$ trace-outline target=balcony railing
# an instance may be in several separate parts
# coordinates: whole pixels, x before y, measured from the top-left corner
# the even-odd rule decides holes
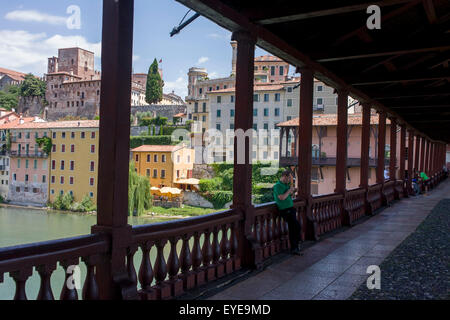
[[[245,215],[233,209],[204,216],[156,224],[132,227],[132,236],[126,247],[126,263],[128,279],[122,281],[122,298],[134,298],[133,293],[138,289],[139,299],[150,300],[171,299],[179,296],[188,291],[240,270],[242,261],[253,261],[255,267],[259,268],[270,261],[271,257],[289,248],[287,225],[280,215],[274,202],[253,207],[251,214]],[[99,289],[97,272],[99,264],[110,262],[110,234],[93,234],[80,237],[19,246],[0,249],[0,286],[8,273],[15,283],[14,300],[24,300],[36,297],[27,297],[25,286],[36,270],[40,278],[40,287],[37,300],[53,300],[55,295],[50,284],[50,280],[58,264],[66,270],[66,278],[57,285],[63,289],[58,293],[61,300],[79,300],[77,291],[64,285],[70,276],[67,272],[69,267],[84,263],[87,269],[81,299],[94,300],[102,296]],[[398,191],[403,188],[403,181],[388,181],[384,184],[371,185],[368,189],[359,188],[348,191],[344,194],[334,194],[319,196],[306,201],[300,200],[293,201],[302,232],[302,239],[319,239],[322,235],[340,228],[344,225],[351,225],[357,220],[366,215],[370,215],[383,206],[383,193],[388,199],[393,191],[398,200]],[[446,177],[443,171],[432,175],[430,187],[435,186]],[[251,247],[252,257],[242,256],[244,241]],[[133,264],[135,256],[140,258],[139,267]],[[156,259],[150,259],[150,251],[156,252]]]
[[[313,156],[312,161],[312,166],[336,166],[336,157],[322,157],[318,158]],[[281,156],[280,159],[280,167],[294,166],[298,165],[298,157],[286,157]],[[347,158],[347,167],[360,167],[361,163],[361,158]],[[369,159],[369,167],[377,167],[377,163],[378,159]],[[389,159],[385,159],[385,166],[389,165]]]
[[[11,157],[22,158],[48,158],[49,155],[47,153],[43,152],[26,152],[10,151],[10,155]]]

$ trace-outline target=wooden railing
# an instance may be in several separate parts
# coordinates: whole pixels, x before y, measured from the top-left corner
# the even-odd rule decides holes
[[[349,224],[352,225],[366,214],[366,190],[363,188],[358,188],[351,190],[347,191],[345,199],[345,209],[349,217]]]
[[[311,214],[313,221],[317,224],[316,231],[316,236],[319,236],[323,234],[337,229],[341,227],[343,219],[342,212],[343,207],[342,202],[345,197],[341,194],[331,194],[322,196],[314,197],[313,198],[311,206]]]
[[[405,182],[401,180],[396,180],[395,183],[395,187],[394,187],[396,198],[397,199],[399,200],[405,197],[404,191],[405,189]]]
[[[382,190],[384,198],[386,202],[386,205],[388,205],[393,201],[395,200],[395,185],[396,181],[392,180],[388,180],[384,185]]]
[[[78,300],[78,294],[76,288],[70,288],[66,284],[71,274],[71,269],[80,264],[80,259],[86,266],[87,272],[83,287],[82,296],[83,300],[95,300],[99,298],[99,293],[96,278],[96,266],[102,254],[106,253],[109,247],[107,239],[103,236],[99,234],[95,234],[85,236],[67,239],[10,247],[0,249],[0,284],[4,279],[4,275],[8,273],[15,282],[15,291],[14,300],[28,300],[25,288],[28,280],[36,269],[40,277],[40,287],[37,297],[31,299],[44,300],[54,300],[54,293],[52,289],[50,279],[58,264],[63,267],[66,275],[64,282],[58,284],[61,288],[59,299],[64,300]]]
[[[370,214],[372,214],[382,206],[382,193],[381,195],[383,185],[381,184],[377,184],[369,186],[367,195],[368,203],[370,207]]]
[[[146,300],[155,300],[175,298],[186,291],[217,279],[240,269],[240,258],[237,254],[239,249],[238,236],[238,223],[243,219],[232,210],[204,216],[171,222],[133,227],[133,244],[129,249],[127,260],[129,276],[135,283],[140,285],[140,298]],[[134,255],[139,247],[142,254],[138,276],[133,262]],[[150,253],[152,249],[156,250],[156,258],[153,264],[150,258]],[[164,253],[165,247],[169,251],[167,262]]]

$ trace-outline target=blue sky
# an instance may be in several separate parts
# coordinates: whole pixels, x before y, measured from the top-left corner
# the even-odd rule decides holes
[[[100,70],[101,40],[101,24],[102,0],[14,0],[9,2],[3,1],[0,10],[0,67],[42,75],[46,72],[47,58],[56,55],[58,48],[78,46],[96,52],[96,68]],[[211,77],[229,76],[231,69],[231,33],[202,17],[198,19],[177,35],[171,38],[169,34],[173,27],[178,25],[188,9],[174,0],[135,0],[134,58],[133,68],[135,73],[146,73],[154,58],[163,60],[161,67],[164,73],[165,89],[167,93],[173,90],[183,97],[187,94],[187,73],[189,68],[194,66],[207,68]],[[66,22],[68,17],[67,8],[72,5],[79,6],[81,15],[81,29],[68,29]],[[263,50],[257,48],[256,55],[265,54]]]

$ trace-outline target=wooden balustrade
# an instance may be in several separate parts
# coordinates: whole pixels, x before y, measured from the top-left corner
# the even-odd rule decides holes
[[[341,194],[332,194],[323,196],[313,197],[311,205],[311,212],[313,221],[316,223],[316,237],[320,236],[325,233],[338,229],[342,226],[343,218],[343,206],[342,202],[345,197]]]
[[[366,190],[363,188],[355,188],[357,189],[348,190],[346,194],[345,201],[345,209],[349,217],[349,222],[351,226],[359,219],[366,215]]]
[[[396,181],[392,180],[388,180],[384,185],[382,190],[383,196],[385,200],[385,205],[388,205],[395,200],[395,185]]]
[[[174,298],[191,289],[215,280],[240,269],[240,259],[237,255],[238,247],[237,224],[242,218],[232,210],[226,211],[204,216],[181,220],[144,226],[133,227],[133,241],[135,246],[141,248],[142,256],[139,272],[139,282],[141,286],[140,297],[145,300],[161,300]],[[152,265],[150,254],[151,249],[156,250],[156,259]],[[164,252],[167,248],[168,260]],[[128,263],[134,259],[130,256]],[[129,255],[134,256],[131,250]],[[177,249],[179,243],[181,250]]]
[[[395,188],[394,186],[395,193],[395,197],[398,201],[399,200],[405,197],[404,191],[405,189],[405,182],[401,180],[396,180],[395,183]]]
[[[32,275],[35,269],[40,276],[40,285],[36,300],[55,300],[55,294],[52,289],[50,281],[52,275],[57,268],[58,263],[65,271],[65,278],[64,282],[60,283],[61,289],[60,294],[56,296],[63,300],[79,300],[76,288],[67,286],[69,278],[73,275],[74,267],[79,265],[81,262],[85,263],[87,271],[83,286],[82,297],[83,300],[95,300],[99,298],[99,294],[96,279],[96,266],[99,262],[100,257],[108,251],[109,246],[107,238],[104,235],[98,234],[79,237],[4,248],[0,249],[0,284],[4,279],[4,274],[9,274],[15,283],[15,291],[14,300],[27,300],[28,298],[25,289],[27,281]]]
[[[382,204],[382,189],[383,185],[381,184],[376,184],[368,187],[367,197],[370,214],[374,214],[374,212],[380,208],[381,208]]]

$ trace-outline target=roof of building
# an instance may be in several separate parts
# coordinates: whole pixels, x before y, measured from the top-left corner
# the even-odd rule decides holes
[[[99,120],[85,120],[63,121],[59,121],[49,122],[39,121],[35,122],[36,118],[32,117],[33,118],[23,118],[23,123],[20,123],[22,119],[18,119],[0,126],[0,129],[54,129],[87,128],[99,128]]]
[[[163,145],[144,145],[139,147],[131,150],[133,151],[131,152],[173,152],[183,148],[185,148],[181,146]]]
[[[72,74],[68,72],[62,72],[64,71],[59,72],[59,71],[57,72],[49,73],[45,74],[48,76],[65,75],[81,79],[83,78],[77,75],[73,74]]]
[[[271,55],[264,55],[255,58],[255,62],[283,62],[283,60],[275,56]]]
[[[327,114],[325,115],[313,115],[313,126],[337,126],[337,114]],[[348,115],[348,125],[362,125],[362,113],[352,115]],[[294,118],[294,119],[284,122],[277,124],[277,127],[298,127],[300,118]],[[371,124],[373,125],[379,123],[379,117],[376,115],[371,115]],[[389,118],[387,119],[385,124],[390,124]]]
[[[27,74],[23,73],[7,69],[4,68],[0,68],[0,74],[4,74],[7,75],[14,80],[21,81],[23,81],[26,75]]]

